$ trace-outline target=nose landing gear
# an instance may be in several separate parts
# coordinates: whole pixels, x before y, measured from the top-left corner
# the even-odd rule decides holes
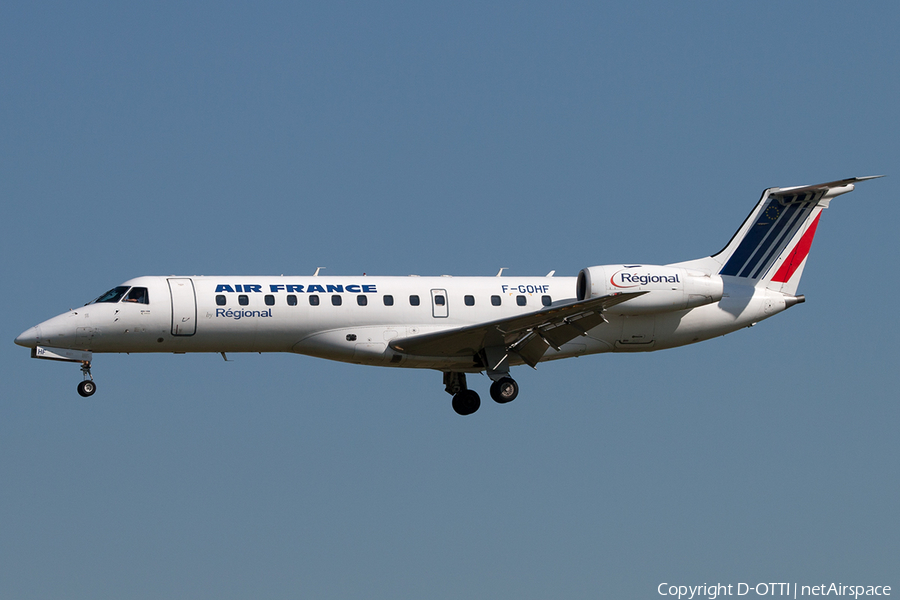
[[[84,380],[78,384],[77,389],[79,395],[83,397],[88,397],[94,394],[96,390],[96,385],[91,374],[91,364],[88,360],[81,363],[81,370],[84,377]]]

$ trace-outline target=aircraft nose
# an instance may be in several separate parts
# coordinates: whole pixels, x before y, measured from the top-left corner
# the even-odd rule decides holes
[[[20,346],[32,348],[36,347],[40,336],[40,331],[38,326],[30,328],[21,334],[15,339],[15,343]]]

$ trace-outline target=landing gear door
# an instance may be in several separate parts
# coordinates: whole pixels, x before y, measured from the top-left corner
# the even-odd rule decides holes
[[[171,335],[176,336],[187,336],[194,335],[196,331],[196,319],[197,311],[195,291],[192,280],[188,278],[169,278],[168,282],[171,298],[172,318]]]
[[[448,303],[446,290],[440,289],[432,289],[431,292],[433,311],[433,317],[438,318],[444,318],[448,317]]]

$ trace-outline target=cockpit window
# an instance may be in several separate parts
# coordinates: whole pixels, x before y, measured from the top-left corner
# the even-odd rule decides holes
[[[149,304],[149,298],[148,289],[144,287],[133,287],[125,297],[123,301],[141,304]]]
[[[88,304],[101,303],[116,303],[124,296],[129,289],[129,286],[119,286],[110,290]]]

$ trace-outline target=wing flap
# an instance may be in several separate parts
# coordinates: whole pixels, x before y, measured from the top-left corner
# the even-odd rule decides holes
[[[534,366],[550,346],[557,348],[605,321],[601,313],[607,308],[647,293],[647,291],[621,293],[580,301],[575,301],[534,312],[489,322],[394,340],[388,345],[393,349],[407,354],[440,357],[470,357],[478,354],[487,347],[500,347],[518,354],[528,364]]]
[[[532,333],[522,338],[517,344],[510,347],[509,351],[514,353],[521,357],[524,362],[533,368],[535,368],[540,359],[546,352],[549,346],[547,341],[542,337],[534,333]]]

